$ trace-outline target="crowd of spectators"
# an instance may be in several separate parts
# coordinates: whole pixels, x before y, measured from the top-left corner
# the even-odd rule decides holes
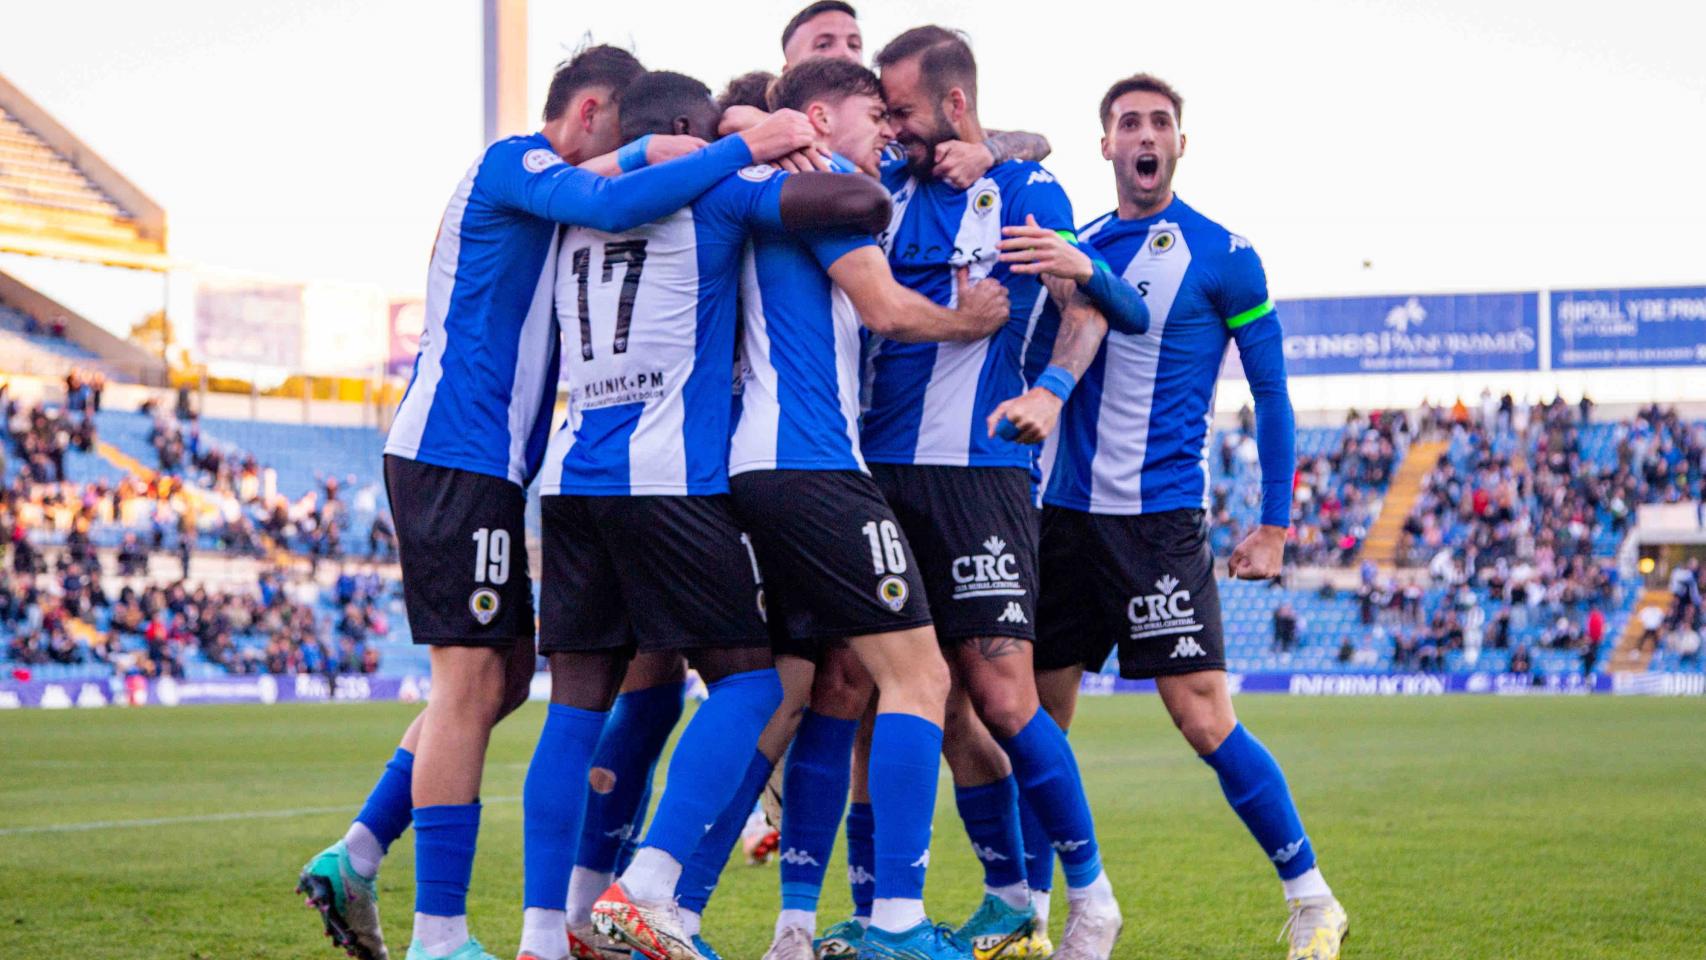
[[[1365,414],[1351,410],[1333,445],[1320,454],[1299,456],[1293,480],[1293,519],[1288,546],[1288,562],[1295,564],[1341,566],[1352,564],[1379,510],[1382,496],[1413,437],[1410,417],[1406,412],[1378,410]],[[1218,453],[1220,480],[1211,488],[1212,542],[1218,556],[1224,556],[1252,530],[1259,517],[1260,498],[1258,450],[1254,435],[1253,415],[1247,408],[1240,412],[1239,430],[1221,432]]]
[[[1421,497],[1405,522],[1400,554],[1434,568],[1459,561],[1475,572],[1497,563],[1532,563],[1547,580],[1575,559],[1593,557],[1596,529],[1622,534],[1639,504],[1700,499],[1706,468],[1706,427],[1681,420],[1674,409],[1648,408],[1612,427],[1614,454],[1610,462],[1597,462],[1583,455],[1581,426],[1591,418],[1592,404],[1585,399],[1574,407],[1560,399],[1533,406],[1513,402],[1509,394],[1493,400],[1489,391],[1475,413],[1459,401],[1449,413],[1435,409],[1425,414],[1450,428],[1454,448],[1424,480]]]
[[[10,638],[4,650],[14,672],[42,664],[107,664],[119,675],[181,676],[194,655],[233,674],[274,673],[373,673],[380,659],[370,640],[384,636],[390,627],[383,609],[388,587],[372,569],[341,573],[333,588],[337,613],[329,616],[315,612],[321,589],[311,581],[291,581],[283,569],[265,569],[252,589],[227,592],[184,584],[127,583],[114,596],[102,586],[99,564],[86,568],[65,558],[52,573],[0,572],[0,627]]]
[[[1706,631],[1706,606],[1701,599],[1706,587],[1706,574],[1699,560],[1691,558],[1686,562],[1672,567],[1668,583],[1670,597],[1667,606],[1646,606],[1638,612],[1642,628],[1641,647],[1644,652],[1651,653],[1661,648],[1676,657],[1680,664],[1698,666],[1701,661],[1703,635]]]

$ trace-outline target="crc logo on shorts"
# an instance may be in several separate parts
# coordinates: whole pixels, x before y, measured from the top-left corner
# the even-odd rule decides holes
[[[951,574],[954,581],[954,600],[996,596],[1024,596],[1027,591],[1021,580],[1021,573],[1015,556],[1007,550],[1007,543],[997,536],[992,535],[981,544],[987,552],[956,558],[951,565]]]
[[[469,598],[469,609],[474,618],[482,625],[489,625],[497,616],[500,606],[500,598],[496,591],[488,587],[483,587],[474,591]]]
[[[880,600],[893,611],[898,612],[904,607],[909,595],[909,588],[906,582],[902,577],[894,575],[884,576],[879,583],[877,592]]]
[[[1154,583],[1158,592],[1132,597],[1128,605],[1128,619],[1132,625],[1130,636],[1133,640],[1166,635],[1196,633],[1204,628],[1196,619],[1190,591],[1178,589],[1180,582],[1172,575],[1165,575]]]

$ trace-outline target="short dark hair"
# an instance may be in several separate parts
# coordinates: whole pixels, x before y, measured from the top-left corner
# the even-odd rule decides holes
[[[769,110],[767,94],[771,86],[777,79],[776,75],[767,71],[753,71],[731,79],[717,99],[718,105],[725,110],[735,106],[748,106],[763,110]]]
[[[794,33],[804,24],[818,15],[828,12],[840,12],[857,19],[857,14],[853,6],[843,0],[816,0],[797,13],[786,25],[782,34],[781,42],[784,50]]]
[[[547,123],[556,119],[568,108],[570,100],[576,92],[589,87],[607,87],[614,91],[620,90],[646,71],[632,52],[610,45],[602,44],[584,48],[557,66],[548,91],[543,117]]]
[[[1183,98],[1169,83],[1149,73],[1138,73],[1115,82],[1104,95],[1100,103],[1099,116],[1105,130],[1112,119],[1110,112],[1115,101],[1120,97],[1132,92],[1151,92],[1167,97],[1172,104],[1176,120],[1182,120]]]
[[[920,56],[920,71],[922,79],[938,97],[943,96],[953,87],[958,86],[964,91],[969,102],[976,103],[977,65],[967,37],[963,32],[934,25],[927,25],[910,29],[889,42],[876,56],[876,65],[884,69],[914,56]]]
[[[771,89],[768,103],[771,110],[789,109],[802,110],[811,102],[819,100],[838,103],[850,96],[867,95],[882,99],[880,82],[875,74],[864,66],[837,58],[815,57],[786,70]]]
[[[670,134],[680,132],[674,129],[675,119],[704,112],[714,129],[716,116],[720,114],[707,86],[694,78],[671,71],[652,71],[641,75],[619,91],[616,98],[619,109],[619,132],[624,143],[647,134]]]

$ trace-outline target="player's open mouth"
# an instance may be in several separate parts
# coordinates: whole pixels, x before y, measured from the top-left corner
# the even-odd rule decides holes
[[[1154,154],[1142,154],[1137,157],[1134,164],[1134,169],[1138,177],[1139,184],[1147,188],[1154,186],[1158,177],[1160,165],[1159,157]]]

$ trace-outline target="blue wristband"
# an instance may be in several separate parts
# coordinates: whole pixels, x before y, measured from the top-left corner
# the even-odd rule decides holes
[[[624,173],[647,167],[647,150],[653,134],[646,134],[620,148],[617,152],[617,160],[620,168]]]
[[[1037,379],[1033,386],[1045,389],[1057,396],[1064,403],[1068,399],[1076,384],[1076,378],[1067,370],[1057,365],[1050,365]]]

